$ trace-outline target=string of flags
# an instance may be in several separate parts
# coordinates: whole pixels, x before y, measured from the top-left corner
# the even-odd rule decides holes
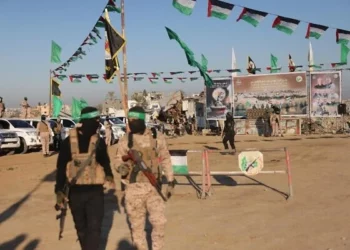
[[[207,16],[217,18],[222,20],[226,20],[229,16],[235,6],[242,8],[242,10],[240,14],[236,20],[238,22],[242,20],[256,28],[268,15],[275,16],[275,18],[272,24],[272,28],[273,28],[289,35],[293,34],[294,32],[301,22],[307,24],[307,28],[305,38],[307,39],[311,38],[320,39],[323,34],[329,29],[336,29],[336,42],[339,44],[348,44],[350,40],[350,31],[331,27],[322,25],[307,21],[304,21],[271,13],[253,9],[244,6],[232,4],[228,2],[219,0],[208,0],[208,9]],[[185,15],[191,15],[195,7],[196,0],[173,0],[173,7],[177,9],[180,12]]]
[[[105,23],[103,20],[103,14],[105,9],[111,12],[121,13],[121,8],[116,6],[115,0],[109,0],[103,9],[103,10],[97,21],[92,29],[80,45],[79,47],[68,60],[63,63],[52,71],[54,73],[58,73],[62,74],[62,73],[67,71],[68,67],[74,62],[80,59],[87,55],[87,49],[89,46],[93,46],[97,44],[99,40],[102,40],[102,36],[99,28],[105,28]],[[52,41],[51,58],[51,63],[61,63],[60,55],[61,51],[61,48],[56,42]]]

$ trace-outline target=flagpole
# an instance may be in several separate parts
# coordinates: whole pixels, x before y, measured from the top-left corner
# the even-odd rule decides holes
[[[123,101],[125,106],[124,110],[128,111],[128,88],[127,69],[127,61],[126,46],[126,42],[125,45],[123,47],[123,66],[124,82]],[[126,35],[125,32],[125,13],[124,0],[121,0],[121,17],[122,35],[125,40]],[[125,116],[127,116],[127,112],[126,111]]]
[[[50,68],[49,81],[50,83],[49,92],[50,90],[49,95],[49,110],[48,114],[51,118],[52,104],[52,79],[51,74],[52,76],[52,71]]]

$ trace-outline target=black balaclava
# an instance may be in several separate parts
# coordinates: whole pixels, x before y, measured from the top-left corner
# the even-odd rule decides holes
[[[27,101],[28,100],[27,97],[24,97],[24,100]]]
[[[99,120],[99,115],[89,118],[82,118],[80,122],[82,125],[80,129],[83,135],[89,138],[93,135],[97,133],[97,129],[98,129],[100,125]],[[81,110],[81,116],[89,114],[97,113],[98,111],[96,108],[92,107],[87,107]]]
[[[41,121],[45,121],[46,120],[46,116],[44,115],[41,116]]]
[[[129,109],[129,111],[128,118],[132,118],[135,120],[130,121],[129,119],[129,127],[132,134],[142,134],[145,132],[146,128],[145,120],[144,119],[140,119],[133,116],[131,115],[134,113],[138,113],[143,115],[144,116],[145,116],[145,112],[143,108],[141,107],[136,106]]]
[[[0,97],[0,103],[4,100],[2,99],[4,98]]]

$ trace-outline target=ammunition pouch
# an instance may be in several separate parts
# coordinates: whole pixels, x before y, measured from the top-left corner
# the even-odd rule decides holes
[[[134,165],[132,168],[132,170],[130,174],[130,178],[129,183],[134,183],[138,182],[135,180],[137,180],[137,176],[141,170],[137,165]]]

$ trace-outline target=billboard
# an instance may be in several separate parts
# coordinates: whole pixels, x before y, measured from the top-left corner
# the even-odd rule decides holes
[[[232,82],[231,78],[222,78],[220,79],[213,79],[213,86],[209,87],[206,87],[206,112],[207,120],[226,120],[226,113],[232,111]]]
[[[341,102],[341,72],[337,71],[331,72],[315,72],[311,73],[311,85],[310,89],[311,111],[311,116],[316,117],[334,117],[338,116],[338,106]]]
[[[293,116],[296,115],[307,115],[308,109],[308,100],[306,78],[306,72],[295,72],[291,73],[272,74],[264,75],[254,75],[234,77],[235,107],[235,116],[246,116],[246,109],[263,108],[274,106],[281,108],[281,115]]]

